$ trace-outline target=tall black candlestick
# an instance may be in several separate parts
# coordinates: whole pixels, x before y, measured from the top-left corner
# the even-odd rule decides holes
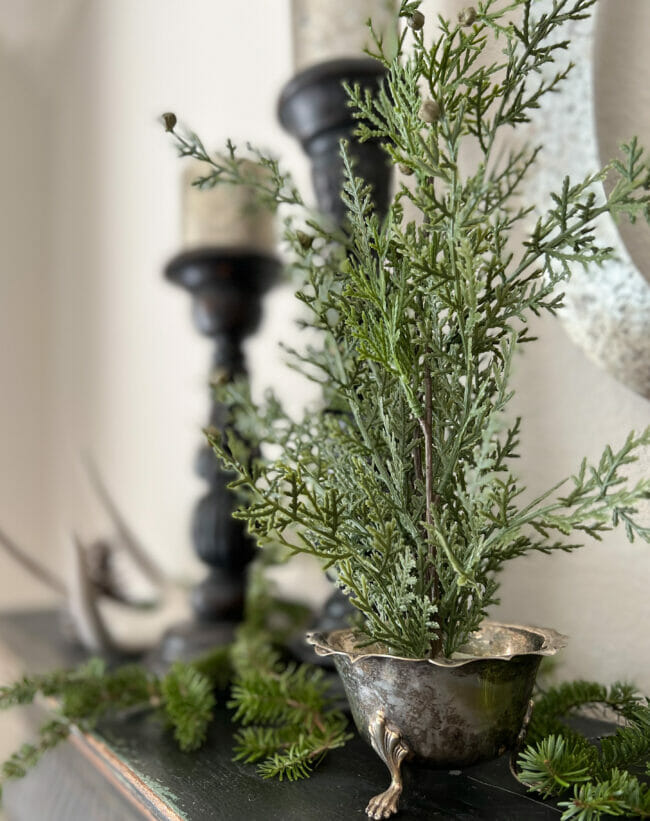
[[[209,484],[209,490],[199,501],[194,511],[192,529],[194,547],[199,557],[209,568],[208,576],[193,589],[191,599],[196,621],[171,629],[165,638],[162,653],[165,659],[192,657],[214,645],[229,642],[243,613],[247,566],[254,554],[254,544],[245,532],[243,523],[232,518],[234,496],[226,487],[232,477],[221,469],[215,456],[207,444],[199,450],[196,466],[197,472]],[[256,330],[261,318],[261,299],[279,275],[280,264],[274,257],[240,248],[206,247],[182,253],[171,260],[164,272],[168,280],[185,288],[192,295],[194,324],[200,332],[214,340],[215,348],[211,382],[222,382],[247,374],[242,345],[244,338]],[[214,399],[208,423],[223,433],[226,426],[226,409]]]

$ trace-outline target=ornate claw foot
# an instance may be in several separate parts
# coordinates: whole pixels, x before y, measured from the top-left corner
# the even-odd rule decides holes
[[[518,757],[523,749],[534,706],[532,698],[528,705],[522,726],[510,755],[510,759],[509,764],[512,775],[519,780],[519,772],[517,762]]]
[[[369,724],[369,732],[372,745],[374,749],[389,769],[391,776],[391,783],[387,790],[371,799],[365,811],[370,819],[381,819],[388,818],[397,812],[399,800],[403,787],[400,768],[403,760],[409,755],[410,751],[398,731],[387,726],[384,713],[380,710]]]

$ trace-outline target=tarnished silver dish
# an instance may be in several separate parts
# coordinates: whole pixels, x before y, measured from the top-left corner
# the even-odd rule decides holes
[[[360,646],[363,642],[355,631],[345,630],[309,634],[307,639],[319,655],[331,655],[343,683],[355,723],[360,733],[384,761],[392,776],[389,788],[369,802],[365,812],[373,819],[388,818],[397,811],[399,798],[402,791],[401,764],[404,759],[414,757],[440,767],[461,767],[497,757],[509,750],[516,752],[523,741],[530,713],[532,689],[542,656],[553,655],[566,644],[566,638],[554,630],[485,621],[468,643],[450,658],[410,659],[392,655],[379,645]]]

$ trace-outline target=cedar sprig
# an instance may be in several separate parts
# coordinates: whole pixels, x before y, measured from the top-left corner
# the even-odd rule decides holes
[[[384,220],[378,219],[368,183],[358,177],[345,142],[341,146],[347,221],[336,237],[316,221],[285,220],[285,235],[302,277],[296,295],[309,311],[304,324],[317,332],[317,342],[293,354],[292,366],[322,386],[323,404],[293,420],[274,397],[258,408],[231,387],[234,417],[259,430],[258,439],[280,445],[272,457],[243,458],[234,439],[211,434],[210,441],[244,498],[237,513],[260,545],[275,544],[314,556],[336,571],[338,583],[363,616],[365,636],[406,657],[449,655],[463,645],[499,598],[496,575],[505,562],[529,552],[571,551],[621,525],[630,539],[650,540],[642,506],[650,495],[650,478],[628,481],[628,468],[650,444],[650,428],[631,436],[530,502],[523,502],[525,489],[511,469],[517,455],[520,421],[507,419],[511,363],[519,347],[534,340],[527,325],[532,314],[555,313],[562,305],[561,285],[575,267],[597,268],[614,255],[593,230],[603,217],[636,219],[650,216],[650,165],[635,138],[622,146],[619,158],[579,180],[566,179],[546,212],[534,215],[535,206],[522,202],[523,184],[541,149],[532,145],[501,152],[499,134],[525,124],[544,96],[559,90],[572,68],[565,56],[571,43],[553,36],[562,25],[585,18],[595,0],[556,0],[548,13],[536,14],[532,0],[483,1],[456,23],[439,18],[433,39],[429,25],[412,31],[410,52],[402,35],[395,56],[387,54],[379,37],[374,55],[386,65],[387,78],[377,94],[356,86],[348,88],[351,110],[358,119],[357,138],[379,140],[392,160],[411,172],[408,183],[400,182]],[[483,157],[469,173],[458,164],[463,144],[477,143]],[[494,61],[480,59],[489,41],[496,38],[501,46]],[[402,2],[401,15],[411,17],[417,6]],[[512,242],[515,227],[525,233],[523,244]],[[419,212],[418,219],[407,219],[407,205]]]
[[[243,185],[256,191],[259,203],[274,210],[280,205],[304,206],[303,200],[289,173],[282,170],[277,159],[247,144],[248,151],[266,173],[259,175],[253,165],[242,163],[237,154],[236,146],[229,139],[226,144],[226,151],[221,155],[209,153],[198,135],[193,132],[182,133],[175,125],[166,129],[173,136],[180,157],[192,157],[206,163],[206,173],[196,178],[192,184],[201,189],[209,189],[220,183]]]

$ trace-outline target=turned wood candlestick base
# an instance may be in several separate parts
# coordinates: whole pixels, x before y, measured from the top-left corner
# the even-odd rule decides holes
[[[163,641],[161,654],[165,661],[195,656],[215,645],[229,642],[243,614],[247,566],[254,554],[254,544],[245,531],[243,523],[232,518],[234,498],[227,486],[232,477],[222,469],[207,443],[197,454],[196,471],[208,483],[208,491],[198,502],[193,514],[192,535],[195,551],[209,569],[208,575],[192,590],[191,599],[196,621],[171,629]],[[280,263],[270,256],[237,248],[206,248],[183,253],[171,260],[165,271],[165,278],[189,291],[193,299],[193,316],[196,329],[214,340],[215,349],[210,383],[222,383],[247,374],[241,342],[256,330],[261,318],[261,298],[278,277]],[[219,402],[213,401],[208,424],[223,433],[227,426],[227,411]]]

